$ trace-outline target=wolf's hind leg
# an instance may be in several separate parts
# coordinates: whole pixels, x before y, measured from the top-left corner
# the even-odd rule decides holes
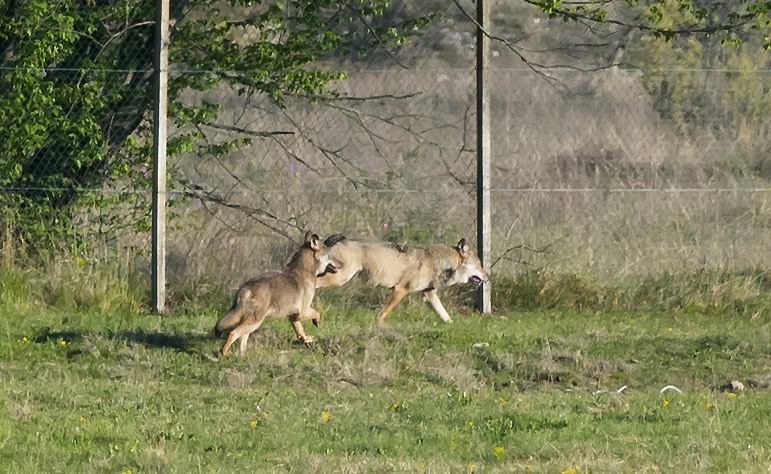
[[[241,324],[232,330],[221,350],[221,355],[224,356],[227,354],[229,348],[236,340],[241,339],[240,346],[240,354],[243,355],[246,350],[249,335],[258,329],[264,318],[262,318],[255,322],[250,324]]]
[[[383,323],[386,317],[395,306],[408,294],[408,290],[400,286],[395,287],[391,296],[384,307],[381,311],[377,318],[379,324]]]

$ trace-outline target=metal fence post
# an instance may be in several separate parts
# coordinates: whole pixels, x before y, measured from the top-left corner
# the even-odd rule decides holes
[[[166,205],[167,201],[166,186],[167,95],[168,75],[169,17],[169,0],[156,0],[156,41],[155,74],[154,131],[153,158],[153,201],[152,224],[152,289],[154,310],[161,314],[165,312],[166,294],[165,288],[166,284]]]
[[[489,0],[477,0],[477,20],[478,24],[476,41],[477,67],[476,85],[477,91],[476,99],[477,105],[477,243],[478,253],[483,266],[489,275],[490,269],[491,233],[490,188],[491,156],[490,117],[490,109],[489,96],[486,84],[490,53],[489,38],[485,35],[483,28],[489,28]],[[478,296],[478,309],[483,313],[491,313],[491,282],[481,285]]]

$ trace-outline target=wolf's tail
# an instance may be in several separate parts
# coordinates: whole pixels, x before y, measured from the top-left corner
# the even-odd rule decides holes
[[[332,247],[338,243],[344,240],[346,240],[346,237],[342,234],[335,234],[331,236],[330,236],[324,241],[324,245],[327,247]]]
[[[214,335],[218,338],[223,338],[229,334],[232,330],[236,328],[241,321],[240,313],[238,305],[234,303],[234,306],[224,315],[219,319],[214,328]]]

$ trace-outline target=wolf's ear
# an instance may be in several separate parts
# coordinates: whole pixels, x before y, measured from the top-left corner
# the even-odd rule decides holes
[[[311,239],[305,242],[308,242],[311,249],[315,251],[318,251],[321,247],[320,237],[316,234],[312,234],[309,238]]]
[[[307,231],[305,234],[304,239],[304,243],[307,244],[311,242],[314,234],[310,231]]]
[[[469,251],[469,247],[466,242],[465,238],[462,238],[458,243],[457,247],[456,247],[459,252],[463,255],[468,253]]]

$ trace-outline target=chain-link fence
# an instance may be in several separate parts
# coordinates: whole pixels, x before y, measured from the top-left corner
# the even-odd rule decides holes
[[[529,69],[495,70],[492,78],[493,148],[492,209],[494,270],[510,275],[531,265],[559,272],[592,273],[611,278],[683,269],[768,267],[770,193],[768,188],[767,141],[715,135],[708,127],[691,136],[682,136],[655,110],[652,97],[641,84],[639,71],[551,72],[560,75],[558,90]],[[475,88],[472,69],[366,71],[353,74],[342,85],[347,97],[319,105],[296,105],[282,111],[268,104],[239,104],[222,97],[232,111],[230,126],[293,132],[289,135],[276,135],[219,160],[178,160],[174,171],[185,175],[235,208],[194,203],[199,231],[192,240],[187,230],[172,237],[180,266],[172,272],[200,274],[216,268],[235,273],[279,265],[289,250],[273,229],[311,228],[325,235],[338,232],[409,241],[454,241],[475,236]],[[698,70],[691,77],[724,73]]]
[[[611,68],[586,67],[588,52],[575,60],[583,69],[557,67],[584,39],[576,30],[561,37],[571,44],[560,46],[546,40],[529,65],[522,62],[511,44],[494,43],[494,64],[491,73],[493,272],[510,275],[529,267],[615,278],[688,269],[771,268],[771,191],[770,71],[766,69],[641,69],[623,65]],[[183,152],[170,157],[169,168],[173,182],[170,200],[179,202],[169,236],[169,276],[172,280],[214,275],[234,285],[265,270],[280,267],[306,228],[325,236],[337,232],[402,241],[454,243],[463,236],[473,242],[476,230],[475,79],[473,60],[473,26],[453,4],[422,38],[393,58],[384,53],[367,61],[332,65],[352,71],[333,87],[344,95],[314,103],[292,98],[283,109],[263,94],[250,95],[224,85],[209,93],[185,91],[180,100],[184,104],[215,103],[222,107],[217,121],[197,128],[198,138],[213,147],[234,139],[251,138],[251,143],[225,154]],[[134,150],[121,149],[136,128],[148,124],[149,113],[132,114],[125,102],[148,94],[147,81],[152,69],[148,66],[99,73],[106,90],[114,91],[114,100],[99,105],[114,108],[94,142],[63,128],[55,139],[51,130],[41,131],[30,169],[62,168],[56,164],[58,149],[95,147],[129,156]],[[4,181],[2,195],[6,215],[24,193],[74,193],[80,196],[79,225],[98,236],[102,226],[134,222],[139,208],[101,197],[121,195],[127,179],[119,177],[98,188],[77,173],[100,172],[109,155],[95,153],[73,166],[73,176],[57,174],[37,181]],[[546,33],[546,18],[530,12],[520,31]],[[123,235],[121,245],[149,248],[146,233]],[[602,63],[622,51],[610,41],[595,57]],[[200,73],[171,64],[171,80]],[[41,82],[76,71],[57,69],[41,71]],[[132,163],[126,173],[149,174],[146,164]],[[558,57],[554,67],[543,67],[540,57]],[[184,127],[170,132],[170,139],[191,131]],[[135,199],[148,199],[147,192],[138,192]],[[143,88],[131,86],[143,78]]]
[[[154,52],[154,5],[146,2],[6,2],[0,10],[0,138],[3,144],[0,155],[0,239],[6,261],[13,261],[17,255],[49,250],[70,252],[72,247],[103,246],[106,229],[130,229],[142,216],[120,202],[142,194],[131,177],[146,173],[132,156],[138,157],[129,145],[147,127],[152,94],[152,72]]]

